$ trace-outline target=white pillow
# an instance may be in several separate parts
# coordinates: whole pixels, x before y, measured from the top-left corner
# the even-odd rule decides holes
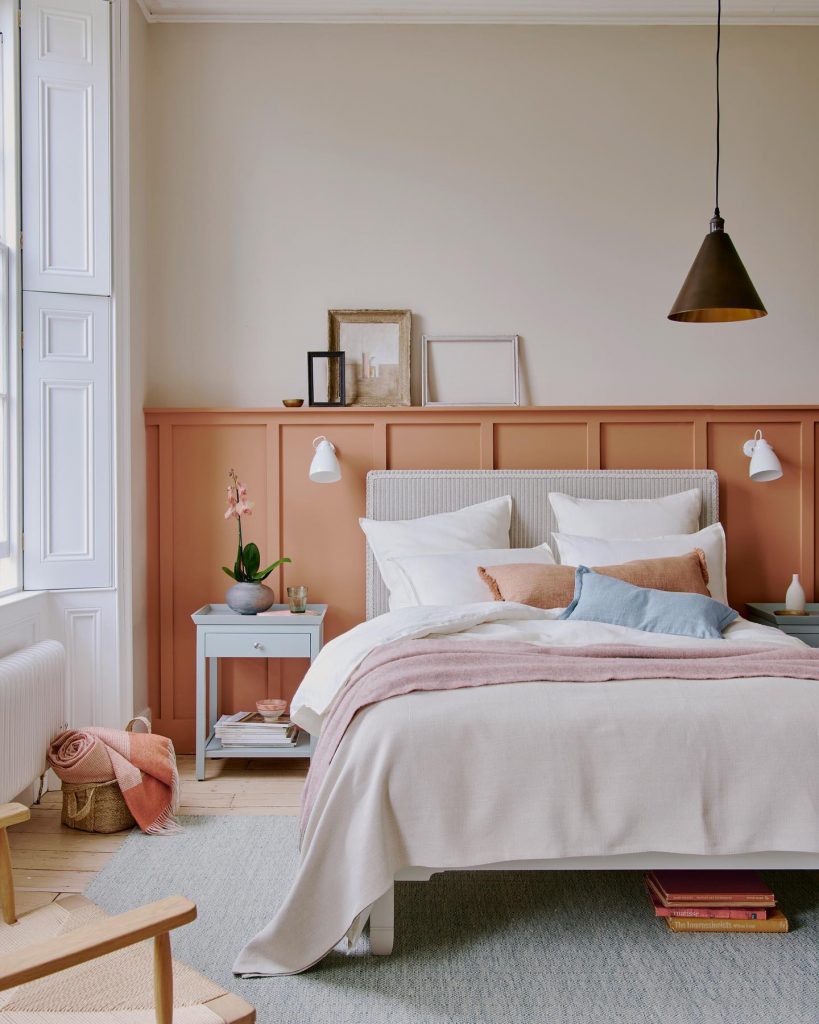
[[[554,538],[558,548],[561,564],[571,565],[604,566],[619,564],[630,560],[682,555],[699,547],[704,552],[709,574],[708,587],[713,598],[727,604],[726,557],[725,535],[721,523],[716,523],[696,533],[639,539],[608,539],[555,533]]]
[[[628,538],[644,538],[693,533],[698,530],[701,505],[701,493],[699,489],[693,489],[664,497],[647,499],[582,499],[558,492],[549,494],[549,498],[557,520],[557,531],[573,535],[623,539]]]
[[[552,565],[556,563],[549,545],[545,544],[529,549],[492,549],[442,554],[420,555],[391,559],[390,563],[402,574],[407,589],[413,596],[415,605],[421,606],[436,605],[458,605],[492,600],[492,594],[478,573],[478,567],[525,563],[544,564]]]
[[[389,593],[389,610],[417,605],[401,571],[389,560],[412,555],[509,548],[509,529],[511,520],[512,498],[507,495],[451,512],[407,520],[385,521],[362,518],[358,520],[365,534]]]

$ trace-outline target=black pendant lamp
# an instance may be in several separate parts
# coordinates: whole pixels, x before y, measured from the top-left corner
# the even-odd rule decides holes
[[[719,208],[720,118],[720,96],[719,89],[721,26],[721,0],[718,0],[717,15],[716,76],[716,162],[714,215],[710,222],[710,232],[705,238],[668,316],[670,320],[691,323],[714,323],[755,319],[768,314],[729,236],[725,231]]]

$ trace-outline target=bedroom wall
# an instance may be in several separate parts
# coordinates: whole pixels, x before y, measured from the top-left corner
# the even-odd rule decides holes
[[[306,349],[325,347],[328,307],[405,306],[414,310],[416,401],[420,333],[518,332],[523,338],[524,400],[534,404],[808,403],[815,400],[819,365],[819,290],[815,285],[819,215],[815,177],[819,156],[814,107],[819,90],[819,28],[726,27],[723,52],[723,210],[727,225],[772,315],[758,322],[719,326],[670,324],[665,317],[706,230],[713,200],[713,30],[707,27],[161,25],[150,26],[148,108],[142,154],[150,203],[145,226],[150,264],[143,336],[147,343],[146,399],[151,406],[269,406],[306,391]]]

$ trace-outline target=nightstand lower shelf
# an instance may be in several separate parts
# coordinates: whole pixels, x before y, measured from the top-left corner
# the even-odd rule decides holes
[[[205,748],[205,757],[218,759],[225,758],[243,758],[248,759],[271,758],[310,758],[313,749],[312,738],[309,733],[302,730],[299,735],[295,745],[291,747],[251,746],[223,746],[221,741],[212,734],[208,738]]]

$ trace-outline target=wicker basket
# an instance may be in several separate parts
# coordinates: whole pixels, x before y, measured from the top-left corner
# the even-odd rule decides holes
[[[137,823],[129,810],[116,780],[103,783],[88,783],[72,785],[63,781],[62,788],[63,798],[61,818],[62,824],[70,828],[93,833],[112,833],[131,828]],[[133,726],[136,721],[144,722],[150,733],[150,725],[143,717],[127,723],[126,731],[133,731]]]
[[[122,795],[117,782],[114,780],[109,782],[74,785],[62,783],[63,798],[61,819],[62,824],[70,828],[95,833],[112,833],[132,828],[135,822]]]

